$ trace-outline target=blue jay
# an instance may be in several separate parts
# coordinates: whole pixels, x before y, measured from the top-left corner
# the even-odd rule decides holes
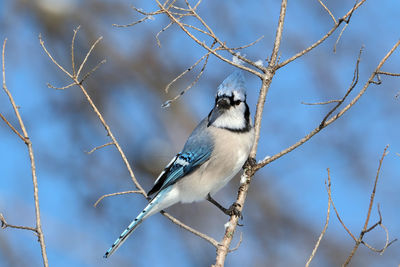
[[[251,120],[249,108],[246,102],[246,91],[242,71],[236,71],[225,79],[218,88],[214,107],[206,118],[202,120],[189,137],[182,151],[176,155],[159,175],[148,195],[154,195],[150,202],[122,233],[105,254],[105,258],[109,257],[145,219],[158,212],[179,202],[186,203],[207,199],[228,215],[240,215],[234,204],[228,210],[223,207],[210,196],[215,193],[229,182],[241,168],[248,158],[254,139],[254,131]]]

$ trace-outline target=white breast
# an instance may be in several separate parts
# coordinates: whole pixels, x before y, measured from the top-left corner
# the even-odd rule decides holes
[[[225,129],[216,128],[211,126],[209,129],[214,136],[215,143],[214,146],[214,150],[209,160],[192,173],[188,175],[183,179],[176,183],[176,186],[179,192],[179,197],[181,202],[190,202],[204,200],[209,193],[214,194],[229,182],[241,169],[248,157],[254,140],[254,131],[253,129],[245,133],[238,133],[229,131]]]

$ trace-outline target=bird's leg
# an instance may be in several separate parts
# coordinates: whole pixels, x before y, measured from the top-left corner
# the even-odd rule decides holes
[[[212,198],[210,194],[207,195],[207,200],[213,204],[218,208],[225,214],[229,216],[230,216],[234,215],[240,217],[242,220],[243,218],[243,217],[238,209],[238,207],[241,207],[241,205],[235,202],[227,209],[225,208],[214,199]]]

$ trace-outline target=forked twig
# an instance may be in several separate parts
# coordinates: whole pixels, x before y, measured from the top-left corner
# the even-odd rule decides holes
[[[368,248],[372,247],[366,244],[363,240],[364,235],[372,230],[377,226],[379,225],[385,229],[386,229],[382,224],[382,218],[379,207],[378,205],[378,211],[380,219],[378,222],[369,228],[368,229],[368,225],[375,197],[376,190],[378,181],[379,180],[381,167],[384,159],[387,154],[387,150],[389,145],[388,144],[385,148],[383,153],[379,161],[379,163],[376,175],[372,192],[370,196],[370,200],[366,219],[362,230],[359,235],[359,237],[355,240],[355,244],[350,254],[347,258],[343,266],[347,266],[350,262],[352,258],[357,250],[360,244],[365,244]],[[388,235],[387,233],[386,243],[383,249],[380,250],[372,249],[373,251],[377,251],[381,253],[391,244],[397,240],[390,242],[389,241]]]

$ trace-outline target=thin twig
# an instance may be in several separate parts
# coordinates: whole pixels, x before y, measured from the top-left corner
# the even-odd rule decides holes
[[[75,29],[73,31],[73,36],[71,44],[71,60],[72,64],[73,74],[74,78],[76,76],[75,63],[75,55],[74,51],[75,41],[77,33],[79,30],[81,26],[80,25]]]
[[[119,195],[135,193],[137,194],[141,194],[142,192],[138,190],[132,190],[128,191],[118,192],[114,193],[106,194],[102,196],[95,202],[93,206],[96,208],[100,201],[101,201],[105,198],[107,197]]]
[[[44,45],[41,34],[39,34],[39,40],[40,44],[45,52],[54,64],[61,70],[69,77],[72,79],[73,79],[74,75],[71,74],[62,67],[52,56]]]
[[[34,201],[35,206],[36,228],[35,228],[38,238],[40,244],[42,257],[44,266],[48,267],[48,261],[43,231],[42,230],[40,212],[39,202],[38,187],[38,183],[36,173],[36,168],[33,149],[32,143],[29,138],[29,136],[14,100],[10,92],[7,87],[6,83],[5,74],[5,48],[7,39],[5,39],[3,43],[2,54],[2,63],[3,85],[3,89],[6,93],[13,108],[17,118],[24,137],[24,142],[27,146],[30,160],[31,164],[31,171],[33,187]]]
[[[328,227],[330,217],[330,213],[331,201],[332,200],[331,195],[331,183],[330,172],[329,168],[327,169],[328,175],[328,183],[325,182],[326,188],[327,186],[328,198],[328,205],[326,219],[325,224],[321,233],[318,239],[310,256],[305,266],[308,267],[313,259],[318,248],[322,239],[325,234]]]
[[[14,126],[12,126],[12,125],[0,112],[0,116],[3,120],[10,128],[15,133],[19,136],[21,140],[25,142],[26,141],[24,137],[16,130]]]
[[[164,108],[169,107],[171,103],[175,101],[181,97],[197,83],[203,73],[208,62],[208,60],[210,53],[207,53],[205,56],[205,60],[201,70],[192,83],[189,85],[177,95],[174,98],[170,99],[163,103],[161,107]],[[195,64],[197,65],[197,61]],[[203,58],[204,57],[200,58],[203,59]],[[170,82],[169,86],[171,84]]]
[[[390,76],[400,77],[400,73],[394,73],[382,71],[378,71],[377,74],[380,74]]]
[[[80,81],[80,83],[82,83],[92,74],[103,64],[106,63],[106,60],[104,59],[100,62],[88,72],[84,75],[84,76]]]
[[[166,93],[168,93],[169,89],[172,85],[195,67],[205,58],[211,53],[209,52],[208,52],[199,59],[191,66],[184,71],[176,77],[168,84],[167,85],[164,90],[165,90]]]
[[[103,148],[110,145],[114,145],[114,142],[110,142],[105,144],[104,144],[100,146],[95,147],[91,150],[88,152],[85,153],[90,154],[91,154],[95,151],[99,149]]]
[[[344,27],[342,29],[334,45],[333,52],[336,53],[336,49],[337,45],[339,42],[343,33],[349,24],[347,22]]]
[[[49,83],[47,83],[47,86],[50,88],[58,90],[63,90],[69,88],[73,86],[75,86],[75,82],[73,83],[72,83],[68,85],[61,87],[56,87],[52,85]]]
[[[306,105],[324,105],[332,103],[335,103],[342,102],[342,99],[338,100],[331,100],[324,102],[309,103],[307,102],[301,102],[301,104]]]
[[[207,235],[200,232],[188,226],[179,220],[168,213],[164,211],[159,212],[166,217],[171,221],[182,228],[205,240],[211,244],[215,247],[218,248],[219,244],[216,240],[212,238]]]
[[[385,148],[380,160],[379,163],[374,183],[374,186],[372,192],[370,196],[370,200],[366,219],[362,230],[360,233],[359,237],[356,241],[354,246],[350,254],[343,265],[341,266],[347,266],[350,262],[352,258],[357,250],[359,246],[359,245],[363,243],[363,238],[365,234],[375,228],[376,226],[381,224],[382,217],[380,216],[380,221],[372,227],[368,229],[367,230],[372,208],[374,201],[376,190],[377,184],[379,179],[381,167],[384,159],[387,154],[388,144]],[[380,214],[380,209],[379,211],[378,209],[379,213]]]
[[[318,0],[318,1],[328,13],[334,22],[334,24],[337,24],[337,22],[333,14],[332,13],[327,7],[321,0]]]
[[[352,238],[356,243],[357,239],[348,228],[344,223],[339,214],[334,203],[333,198],[331,201],[332,205],[332,207],[333,207],[337,218],[341,224],[342,226],[346,231]]]
[[[2,213],[0,213],[0,216],[1,228],[4,229],[8,227],[17,229],[28,230],[33,231],[36,235],[37,233],[37,232],[36,228],[24,226],[20,226],[14,225],[7,223]]]
[[[239,240],[237,244],[234,248],[233,248],[229,250],[228,249],[228,253],[230,253],[237,250],[240,246],[243,240],[243,234],[241,231]]]
[[[359,76],[359,64],[361,59],[361,55],[363,50],[363,45],[360,49],[359,54],[357,58],[356,64],[354,72],[352,81],[345,95],[340,100],[325,116],[320,124],[320,128],[323,128],[325,123],[325,122],[336,109],[341,106],[341,105],[352,91],[354,89],[358,82]]]
[[[79,68],[76,74],[76,75],[73,76],[75,77],[79,77],[80,73],[88,58],[95,47],[103,38],[101,35],[93,44],[90,48],[84,59]]]

